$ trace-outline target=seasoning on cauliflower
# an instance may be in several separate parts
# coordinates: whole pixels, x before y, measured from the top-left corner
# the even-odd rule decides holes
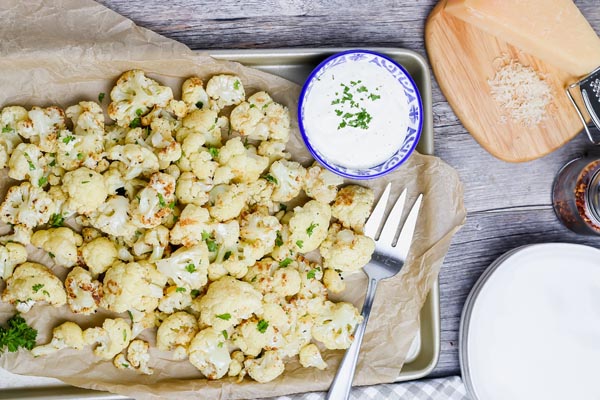
[[[89,269],[93,277],[95,277],[105,272],[117,259],[118,253],[116,245],[109,239],[105,237],[98,237],[84,244],[80,249],[82,258],[84,262]]]
[[[347,349],[352,343],[356,326],[361,323],[363,319],[359,312],[352,304],[344,302],[336,303],[327,301],[324,308],[319,314],[315,316],[316,321],[312,328],[312,334],[314,338],[324,344],[327,349]]]
[[[200,312],[200,323],[213,327],[220,332],[238,324],[243,320],[248,319],[253,314],[261,313],[262,305],[262,295],[248,283],[237,280],[229,276],[225,276],[220,279],[210,284],[205,295],[195,300],[192,306],[194,310]]]
[[[327,236],[327,231],[331,217],[331,210],[329,205],[312,200],[299,207],[295,207],[293,215],[288,222],[290,233],[288,241],[291,248],[295,251],[303,253],[309,252],[318,248],[321,243]]]
[[[175,203],[175,195],[176,181],[171,175],[159,172],[152,175],[147,186],[139,192],[135,199],[131,203],[130,207],[134,225],[143,228],[152,228],[161,224],[163,218],[172,213]]]
[[[156,341],[158,349],[164,351],[174,351],[174,359],[177,360],[185,359],[187,356],[187,350],[190,343],[198,331],[198,324],[196,318],[190,314],[182,311],[171,314],[167,317],[158,328],[156,336]]]
[[[47,252],[57,265],[69,268],[76,264],[78,259],[78,246],[82,245],[83,241],[82,237],[69,228],[65,227],[59,227],[46,230],[39,230],[34,233],[31,238],[31,244],[42,249]]]
[[[284,363],[277,351],[270,350],[263,353],[262,357],[255,359],[248,359],[243,363],[249,376],[260,383],[264,383],[272,381],[283,373],[285,368]]]
[[[264,258],[249,268],[248,272],[244,278],[245,281],[250,283],[264,295],[271,293],[275,293],[279,298],[289,296],[293,296],[299,292],[301,284],[301,279],[299,271],[294,267],[297,263],[290,258],[285,259],[284,261],[278,262],[270,258]]]
[[[370,261],[372,255],[375,249],[375,244],[373,239],[348,229],[344,229],[338,224],[332,224],[326,239],[321,245],[320,252],[323,258],[323,267],[338,270],[345,272],[353,272],[359,270]]]
[[[329,292],[336,294],[343,292],[345,290],[346,286],[340,273],[333,269],[326,269],[323,274],[323,283]]]
[[[263,349],[268,347],[274,341],[273,338],[276,334],[273,326],[269,324],[269,321],[264,319],[253,318],[242,322],[239,326],[237,326],[232,338],[234,345],[240,348],[240,349],[244,354],[255,357],[259,355]]]
[[[108,192],[102,175],[86,167],[83,167],[76,170],[68,172],[63,176],[63,187],[69,197],[66,204],[67,207],[76,210],[78,213],[86,215],[96,210],[104,203],[108,196]]]
[[[144,72],[140,70],[130,70],[122,74],[111,91],[110,96],[112,101],[108,107],[108,114],[110,118],[116,121],[119,126],[130,126],[139,124],[139,117],[145,114],[155,106],[166,107],[173,98],[172,89],[166,86],[162,86],[157,82],[145,76]]]
[[[128,199],[123,196],[114,195],[109,197],[99,208],[88,216],[89,223],[97,229],[109,235],[117,237],[132,238],[135,234],[137,227],[131,223],[130,208],[130,203]]]
[[[6,280],[6,286],[1,298],[3,302],[7,302],[15,305],[18,311],[24,313],[28,312],[36,302],[46,302],[51,305],[56,306],[61,306],[67,303],[65,290],[62,281],[55,276],[50,269],[41,264],[30,262],[26,262],[16,267],[11,277]]]
[[[147,260],[152,261],[160,260],[163,256],[165,250],[169,244],[169,229],[164,226],[160,225],[158,226],[147,230],[142,234],[133,246],[133,254],[137,256],[147,255],[147,253],[151,253]]]
[[[191,290],[184,287],[173,286],[169,286],[165,291],[165,295],[160,299],[158,307],[159,310],[168,314],[172,314],[176,311],[185,309],[190,306],[191,306],[192,302]]]
[[[182,87],[182,99],[188,106],[189,110],[208,108],[209,106],[209,99],[208,95],[204,89],[203,82],[200,78],[196,77],[190,77],[183,82]]]
[[[250,145],[244,146],[239,136],[226,142],[225,146],[221,147],[218,152],[218,159],[221,166],[216,169],[213,182],[216,184],[233,182],[238,183],[248,183],[256,181],[267,167],[269,166],[269,162],[268,158],[257,155],[255,146]]]
[[[315,162],[307,171],[306,179],[303,183],[303,189],[308,196],[320,202],[328,204],[335,200],[337,193],[337,187],[344,182],[343,178],[321,167]]]
[[[185,141],[182,145],[182,149],[185,154],[191,154],[186,147],[185,140],[182,136],[193,134],[195,133],[201,135],[204,139],[204,143],[210,146],[220,146],[221,142],[221,132],[218,124],[219,120],[218,113],[213,110],[204,108],[191,112],[183,118],[182,122],[183,128],[178,131],[177,138],[178,141]]]
[[[214,75],[208,82],[206,88],[206,92],[215,103],[219,109],[229,106],[238,104],[245,99],[245,91],[241,80],[239,77],[232,75]]]
[[[201,289],[208,281],[207,277],[209,260],[207,247],[204,242],[200,242],[192,247],[182,247],[170,255],[170,257],[155,261],[156,266],[161,273],[172,281],[176,286],[191,289]]]
[[[8,161],[8,168],[9,166],[8,176],[13,179],[20,180],[28,180],[33,186],[40,187],[44,186],[45,180],[43,179],[46,173],[46,162],[42,152],[36,145],[28,143],[21,143],[17,145]]]
[[[210,192],[210,204],[209,211],[211,216],[218,221],[224,222],[237,217],[245,206],[249,195],[244,184],[233,184],[229,185],[216,185]]]
[[[95,327],[86,329],[83,333],[85,344],[90,345],[98,344],[94,349],[94,354],[98,357],[104,360],[110,360],[127,347],[132,339],[132,333],[129,325],[123,318],[117,318],[113,319],[105,319],[103,323],[102,327]]]
[[[249,97],[247,102],[243,102],[233,109],[230,117],[231,127],[242,135],[252,139],[263,141],[269,139],[277,140],[285,142],[289,139],[290,119],[289,112],[287,108],[277,103],[265,92],[258,92]]]
[[[327,368],[327,363],[324,361],[318,348],[315,344],[311,343],[302,347],[299,354],[299,360],[301,365],[306,368],[314,367],[320,370],[323,370]]]
[[[191,172],[183,172],[177,180],[175,195],[181,204],[193,204],[199,206],[201,206],[209,200],[208,192],[212,189],[213,185],[200,180]]]
[[[131,368],[145,375],[152,375],[154,371],[148,365],[150,358],[148,342],[142,340],[136,339],[129,344],[126,359],[124,354],[119,354],[114,358],[113,363],[118,369],[127,369]]]
[[[372,189],[356,185],[350,185],[340,189],[332,206],[332,215],[341,222],[344,227],[355,230],[357,232],[362,233],[366,221],[370,214],[374,199],[374,194]]]
[[[151,131],[146,141],[148,143],[152,146],[159,161],[159,168],[164,169],[168,167],[170,163],[178,160],[182,154],[182,150],[181,146],[173,137],[173,132],[171,123],[167,120],[163,118],[154,118],[150,125]]]
[[[46,108],[34,107],[28,113],[28,118],[17,122],[17,131],[20,135],[39,147],[43,152],[55,152],[58,138],[59,132],[66,128],[65,121],[65,114],[63,110],[58,107],[54,106]]]
[[[73,313],[87,315],[95,313],[101,302],[103,296],[101,283],[97,280],[93,280],[90,272],[82,268],[77,266],[70,271],[65,280],[65,285],[67,296],[67,301],[70,308]]]
[[[306,175],[306,170],[299,163],[285,160],[278,160],[273,163],[269,170],[269,175],[265,178],[275,184],[275,188],[273,192],[272,199],[279,202],[285,202],[291,200],[299,194],[302,188],[302,185]]]
[[[254,258],[259,259],[273,250],[277,236],[277,232],[281,230],[282,226],[277,218],[269,215],[266,209],[262,208],[253,213],[243,215],[240,222],[240,238],[254,248]]]
[[[32,349],[31,353],[34,357],[45,356],[65,348],[72,348],[77,350],[81,350],[85,346],[82,329],[76,323],[67,321],[53,329],[53,336],[49,344],[37,346]]]
[[[211,327],[199,331],[189,345],[189,362],[193,365],[208,379],[218,379],[224,376],[228,371],[231,360],[228,347],[225,343],[226,340],[221,332]]]
[[[103,292],[102,307],[115,312],[123,312],[133,309],[140,311],[145,311],[157,309],[159,299],[163,296],[163,288],[166,283],[166,277],[156,270],[155,266],[147,262],[141,261],[128,263],[118,262],[107,270],[103,282]]]
[[[208,210],[202,207],[192,204],[188,204],[183,210],[177,222],[170,232],[170,242],[175,245],[182,244],[185,246],[193,246],[202,241],[202,232],[210,232],[212,229],[212,224]]]
[[[120,162],[117,166],[122,175],[124,180],[128,181],[142,175],[147,176],[159,171],[159,162],[158,158],[151,149],[139,144],[128,143],[124,145],[115,145],[107,151],[107,159]]]
[[[3,222],[14,225],[21,225],[27,228],[31,229],[37,226],[48,222],[54,209],[52,199],[43,189],[32,186],[29,182],[24,182],[17,186],[10,187],[0,208],[0,218]]]
[[[6,280],[12,275],[14,268],[18,265],[27,261],[27,254],[26,249],[23,245],[15,243],[8,243],[4,245],[0,245],[0,278]]]

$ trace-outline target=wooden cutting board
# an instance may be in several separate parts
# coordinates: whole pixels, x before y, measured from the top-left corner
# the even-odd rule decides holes
[[[555,150],[570,140],[584,128],[564,90],[567,84],[576,81],[577,79],[487,33],[444,12],[446,1],[441,0],[429,16],[425,28],[425,43],[432,68],[442,91],[463,125],[479,143],[485,149],[497,158],[511,162],[523,162],[541,157]],[[499,60],[506,57],[518,60],[522,65],[531,67],[543,76],[552,89],[553,101],[548,107],[545,118],[537,125],[528,127],[504,117],[502,111],[490,94],[490,87],[487,81],[495,76]]]

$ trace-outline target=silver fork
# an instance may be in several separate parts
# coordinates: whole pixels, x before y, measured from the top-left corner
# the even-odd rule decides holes
[[[383,226],[380,236],[376,239],[378,229],[383,219],[390,192],[391,184],[388,184],[372,213],[365,226],[365,235],[375,239],[376,247],[370,262],[363,268],[369,282],[362,310],[363,322],[357,326],[353,343],[347,350],[329,390],[326,399],[331,400],[338,400],[347,399],[351,388],[360,348],[371,310],[378,282],[383,279],[391,278],[397,274],[404,265],[410,248],[423,195],[420,194],[412,207],[400,232],[397,242],[393,242],[398,230],[407,192],[406,188],[396,202]]]

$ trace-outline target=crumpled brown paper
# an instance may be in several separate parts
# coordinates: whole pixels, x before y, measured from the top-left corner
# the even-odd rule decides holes
[[[96,100],[100,92],[108,93],[117,77],[125,70],[139,68],[173,89],[177,97],[182,79],[192,75],[207,78],[216,73],[234,73],[240,76],[249,94],[266,89],[276,100],[288,106],[294,122],[299,87],[283,79],[231,62],[218,61],[191,51],[186,46],[134,25],[131,21],[90,0],[38,0],[23,2],[19,0],[2,0],[0,9],[0,107],[13,104],[29,106],[57,104],[65,107],[82,100]],[[418,316],[427,294],[439,271],[453,235],[464,222],[463,189],[456,172],[438,158],[414,154],[405,165],[385,178],[360,183],[374,188],[378,197],[387,181],[393,181],[392,199],[396,198],[402,188],[409,187],[409,205],[419,193],[424,193],[424,200],[408,262],[398,276],[380,284],[363,346],[355,383],[362,385],[394,381],[398,375],[419,326]],[[327,351],[323,354],[330,367],[324,372],[301,368],[296,361],[288,362],[284,375],[272,382],[263,384],[248,380],[238,384],[231,379],[207,382],[188,361],[171,362],[167,353],[151,349],[151,365],[156,372],[150,377],[115,369],[110,361],[100,362],[88,347],[81,351],[65,349],[51,356],[34,359],[25,351],[1,355],[0,366],[15,373],[57,378],[71,385],[123,394],[139,399],[175,398],[180,399],[234,399],[253,398],[327,389],[343,352]],[[74,316],[67,307],[57,308],[37,305],[25,317],[39,332],[38,343],[48,343],[52,328],[66,320],[76,321],[84,328],[97,325],[109,314],[100,312],[90,317]],[[364,275],[359,273],[347,279],[348,287],[342,298],[360,306],[366,288]],[[311,163],[295,124],[289,148],[297,161]],[[4,321],[15,312],[12,306],[0,303],[0,320]],[[52,259],[33,250],[30,259],[52,266]],[[142,337],[154,344],[154,331],[145,331]],[[55,273],[63,279],[67,272],[64,268],[54,266]],[[1,178],[1,195],[9,183],[5,173]]]

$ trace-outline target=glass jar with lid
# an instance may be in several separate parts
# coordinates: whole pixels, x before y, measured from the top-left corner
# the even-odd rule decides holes
[[[577,233],[591,235],[600,235],[600,159],[584,157],[573,160],[565,165],[559,172],[554,183],[552,195],[553,206],[557,216],[566,227]]]

